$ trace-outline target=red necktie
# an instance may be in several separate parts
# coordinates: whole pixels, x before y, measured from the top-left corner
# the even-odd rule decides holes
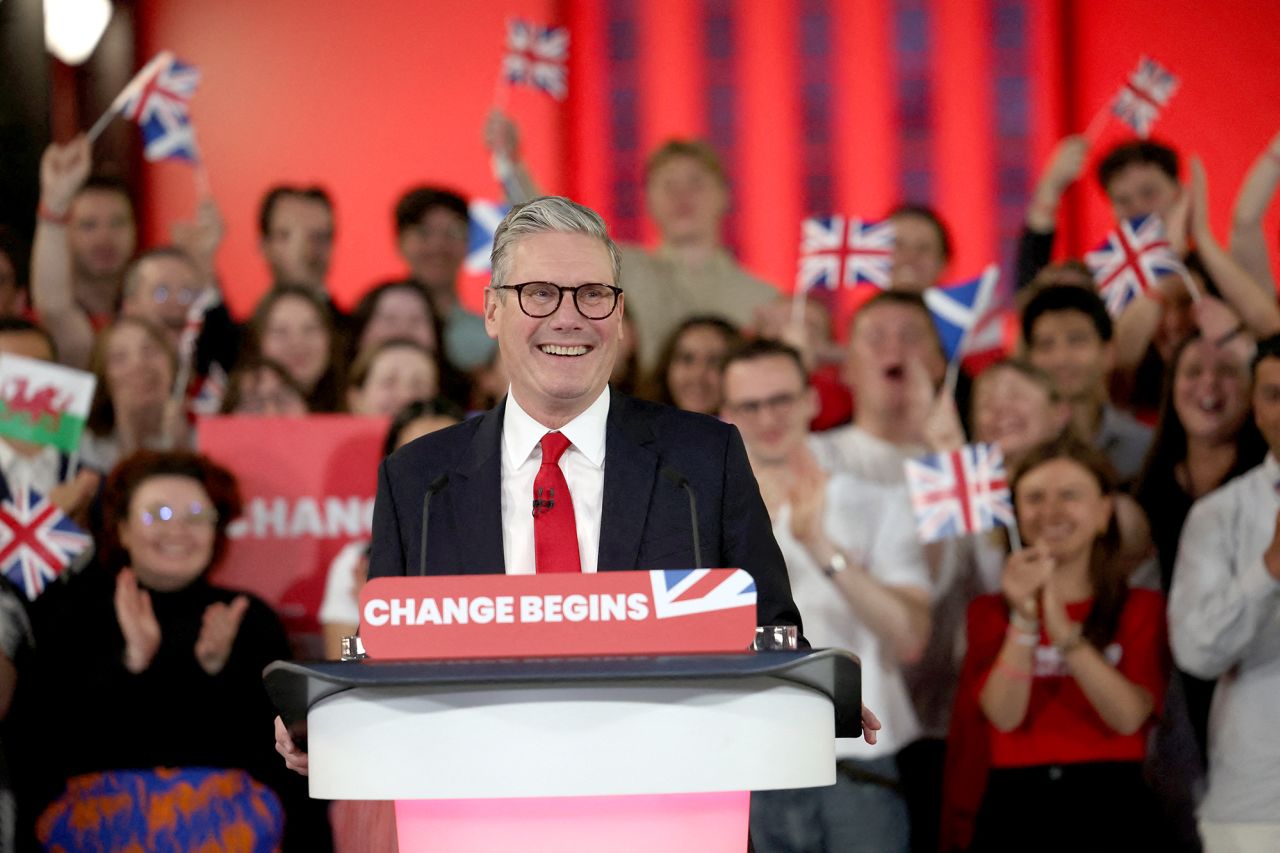
[[[541,439],[542,461],[534,482],[533,504],[536,572],[540,574],[560,572],[581,572],[581,568],[573,505],[567,482],[558,461],[570,444],[569,439],[559,432],[549,432]]]

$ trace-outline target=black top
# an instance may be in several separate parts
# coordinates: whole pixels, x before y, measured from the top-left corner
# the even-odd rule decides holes
[[[194,648],[206,607],[216,602],[228,603],[241,593],[213,586],[202,579],[177,592],[150,592],[163,640],[148,670],[134,675],[123,666],[124,640],[114,609],[115,576],[95,564],[68,582],[51,588],[32,607],[37,652],[21,687],[22,778],[29,780],[30,818],[61,793],[65,779],[81,773],[161,767],[241,768],[278,794],[286,811],[286,848],[323,850],[329,846],[327,825],[308,800],[305,779],[287,770],[274,750],[272,727],[275,714],[260,677],[267,663],[291,656],[281,621],[268,606],[252,595],[227,663],[217,675],[208,675],[195,659]]]

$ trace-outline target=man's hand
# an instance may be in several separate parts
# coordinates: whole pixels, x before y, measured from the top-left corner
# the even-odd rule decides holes
[[[225,234],[225,223],[213,198],[206,196],[198,202],[195,215],[192,220],[175,221],[171,227],[171,236],[173,243],[187,252],[205,278],[205,284],[213,285],[215,278],[215,268],[214,261]]]
[[[826,541],[823,525],[825,510],[827,475],[807,451],[797,462],[798,471],[789,495],[791,507],[790,529],[797,541],[813,552],[818,544]],[[820,563],[830,559],[830,554],[822,555],[815,552],[814,556]]]
[[[307,776],[309,772],[309,759],[307,753],[301,750],[295,745],[286,728],[281,718],[277,716],[274,722],[275,727],[276,751],[283,756],[287,767],[303,776]]]
[[[42,155],[40,167],[41,205],[53,216],[65,216],[69,211],[72,200],[89,175],[91,166],[91,146],[83,133],[64,145],[50,144]]]
[[[194,648],[196,659],[203,670],[210,675],[217,675],[225,665],[229,657],[240,625],[250,603],[246,595],[238,595],[230,604],[220,603],[210,604],[203,613],[201,629]]]
[[[876,744],[878,736],[878,731],[882,729],[882,724],[878,717],[863,703],[861,711],[863,731],[863,736],[866,743],[870,745]]]
[[[154,658],[161,641],[160,627],[154,613],[149,593],[138,586],[136,575],[131,569],[121,569],[117,577],[114,601],[116,616],[125,640],[124,664],[130,673],[137,674],[146,670]]]
[[[494,108],[487,116],[484,127],[484,136],[486,147],[496,156],[513,163],[519,161],[520,156],[518,128],[508,115]]]
[[[1062,196],[1070,185],[1077,179],[1083,171],[1088,152],[1089,139],[1081,133],[1063,138],[1055,147],[1049,160],[1037,183],[1027,217],[1027,224],[1034,232],[1045,233],[1053,231],[1056,225],[1057,210]]]

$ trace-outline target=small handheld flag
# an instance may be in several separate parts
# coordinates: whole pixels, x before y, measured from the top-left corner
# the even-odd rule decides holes
[[[0,503],[0,573],[22,590],[29,600],[33,600],[66,570],[88,558],[93,540],[77,526],[51,500],[28,488],[19,486],[11,498]]]
[[[991,264],[976,278],[937,287],[928,288],[922,296],[929,310],[949,364],[963,357],[971,332],[985,315],[990,305],[999,276],[999,266]]]
[[[566,27],[542,26],[520,19],[510,19],[507,23],[506,52],[503,62],[503,75],[509,84],[524,84],[543,91],[559,101],[567,96],[567,64],[569,44],[569,33]]]
[[[96,383],[94,374],[35,359],[4,353],[0,358],[0,435],[24,441],[53,446],[66,453],[74,452],[79,444],[92,401]]]
[[[997,444],[966,444],[958,450],[905,460],[904,467],[920,540],[927,543],[991,530],[998,525],[1016,530],[1016,523],[1003,455]]]
[[[1166,106],[1179,85],[1179,79],[1154,60],[1144,56],[1139,61],[1137,68],[1130,74],[1112,101],[1111,112],[1144,139],[1149,137],[1153,125],[1160,116],[1161,108]]]
[[[144,66],[123,89],[88,134],[90,141],[97,137],[114,115],[120,114],[139,125],[143,134],[145,158],[150,161],[175,158],[196,161],[198,157],[193,128],[188,115],[189,102],[199,82],[200,74],[197,68],[180,61],[167,51],[163,51]]]
[[[1172,275],[1187,277],[1186,268],[1173,250],[1167,237],[1163,223],[1157,214],[1122,221],[1096,249],[1086,253],[1084,260],[1092,273],[1097,287],[1112,317],[1118,316],[1132,299],[1155,288],[1161,277]]]
[[[807,217],[802,223],[796,286],[797,291],[830,290],[867,284],[883,289],[889,289],[896,228],[891,220],[867,222],[855,217],[847,218],[841,215]]]

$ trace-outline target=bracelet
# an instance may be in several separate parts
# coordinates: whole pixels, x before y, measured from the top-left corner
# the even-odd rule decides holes
[[[39,204],[37,210],[37,218],[44,222],[57,225],[65,225],[69,224],[71,218],[69,210],[61,214],[54,213],[42,199]]]
[[[1233,329],[1219,337],[1214,342],[1215,347],[1222,347],[1226,345],[1233,339],[1242,334],[1246,328],[1244,323],[1240,321]]]
[[[1015,643],[1023,646],[1034,647],[1039,644],[1039,634],[1024,631],[1011,626],[1006,633],[1006,637],[1010,639]]]
[[[1038,638],[1040,631],[1040,624],[1038,619],[1029,618],[1016,609],[1011,609],[1009,623],[1011,627],[1025,634],[1033,635]]]

